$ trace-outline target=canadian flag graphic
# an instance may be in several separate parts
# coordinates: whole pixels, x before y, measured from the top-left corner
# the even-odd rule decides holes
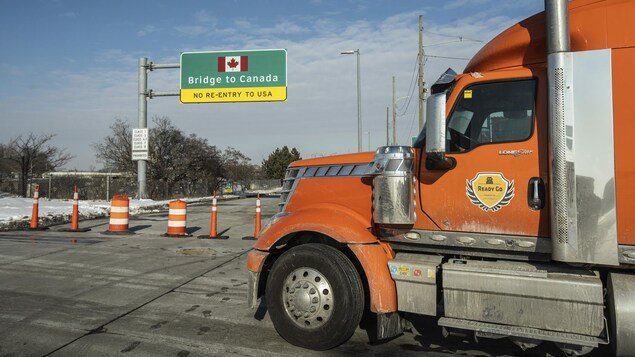
[[[221,57],[218,57],[218,72],[241,72],[248,71],[248,56],[225,56]]]

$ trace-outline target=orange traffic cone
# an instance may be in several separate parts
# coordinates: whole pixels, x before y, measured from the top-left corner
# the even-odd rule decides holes
[[[167,233],[163,236],[176,237],[186,237],[190,236],[187,232],[186,226],[187,214],[186,215],[187,203],[179,199],[169,202],[168,223]]]
[[[257,238],[261,229],[261,205],[260,196],[258,193],[256,203],[256,210],[255,227],[254,234],[253,236],[249,236],[243,237],[243,240],[257,240]]]
[[[33,230],[44,230],[49,228],[47,227],[39,227],[39,185],[35,183],[34,190],[33,198],[32,217],[29,229]]]
[[[111,205],[109,223],[109,229],[103,234],[115,234],[119,235],[128,234],[135,234],[129,230],[129,199],[127,195],[117,195],[112,198]]]
[[[78,207],[78,190],[76,184],[74,187],[73,202],[72,219],[71,223],[71,227],[70,229],[74,231],[78,230],[79,227],[78,222],[79,218]]]
[[[226,236],[219,236],[217,232],[217,203],[216,192],[214,192],[214,194],[212,202],[212,208],[210,228],[210,232],[209,236],[203,235],[199,236],[198,238],[222,239],[227,239],[230,237]]]
[[[60,231],[75,232],[84,232],[92,230],[89,228],[84,228],[80,229],[78,223],[79,219],[78,200],[78,190],[76,184],[74,187],[73,201],[73,205],[70,229],[63,229]]]

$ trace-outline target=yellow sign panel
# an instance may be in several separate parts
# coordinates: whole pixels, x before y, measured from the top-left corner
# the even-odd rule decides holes
[[[286,101],[287,95],[287,87],[250,87],[246,88],[221,88],[199,89],[181,89],[180,99],[182,103],[202,103],[225,102],[249,102]]]
[[[472,97],[472,90],[465,90],[464,93],[464,98],[467,99],[471,99]]]

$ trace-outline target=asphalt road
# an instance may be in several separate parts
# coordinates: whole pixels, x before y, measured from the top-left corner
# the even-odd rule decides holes
[[[0,356],[228,356],[445,356],[455,354],[479,356],[511,356],[520,354],[520,350],[507,340],[491,340],[482,345],[464,340],[444,340],[433,319],[421,319],[415,322],[413,331],[389,341],[371,342],[367,331],[360,327],[350,341],[330,351],[313,352],[290,345],[277,334],[262,303],[257,310],[247,308],[246,254],[254,242],[240,239],[254,232],[255,198],[219,202],[219,232],[230,237],[226,240],[199,239],[195,236],[209,234],[210,204],[188,207],[188,231],[194,237],[184,238],[162,237],[167,228],[167,212],[157,212],[131,218],[130,227],[136,234],[127,236],[112,236],[101,234],[109,228],[107,219],[80,222],[80,228],[92,228],[88,233],[58,232],[66,226],[54,227],[47,231],[0,233]],[[277,211],[278,198],[263,198],[263,223]],[[531,350],[531,356],[561,356],[562,352],[550,345]]]

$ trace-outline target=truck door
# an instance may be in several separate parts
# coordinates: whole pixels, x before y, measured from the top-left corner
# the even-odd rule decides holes
[[[544,125],[537,126],[537,101],[539,80],[524,69],[525,77],[514,79],[477,78],[465,76],[458,80],[447,103],[450,108],[447,121],[447,156],[456,159],[456,166],[449,170],[429,170],[420,164],[419,188],[421,209],[440,229],[449,231],[530,236],[548,236],[549,222],[545,199],[545,183],[548,177],[546,151],[538,145],[547,146]],[[544,116],[544,109],[539,114]]]

